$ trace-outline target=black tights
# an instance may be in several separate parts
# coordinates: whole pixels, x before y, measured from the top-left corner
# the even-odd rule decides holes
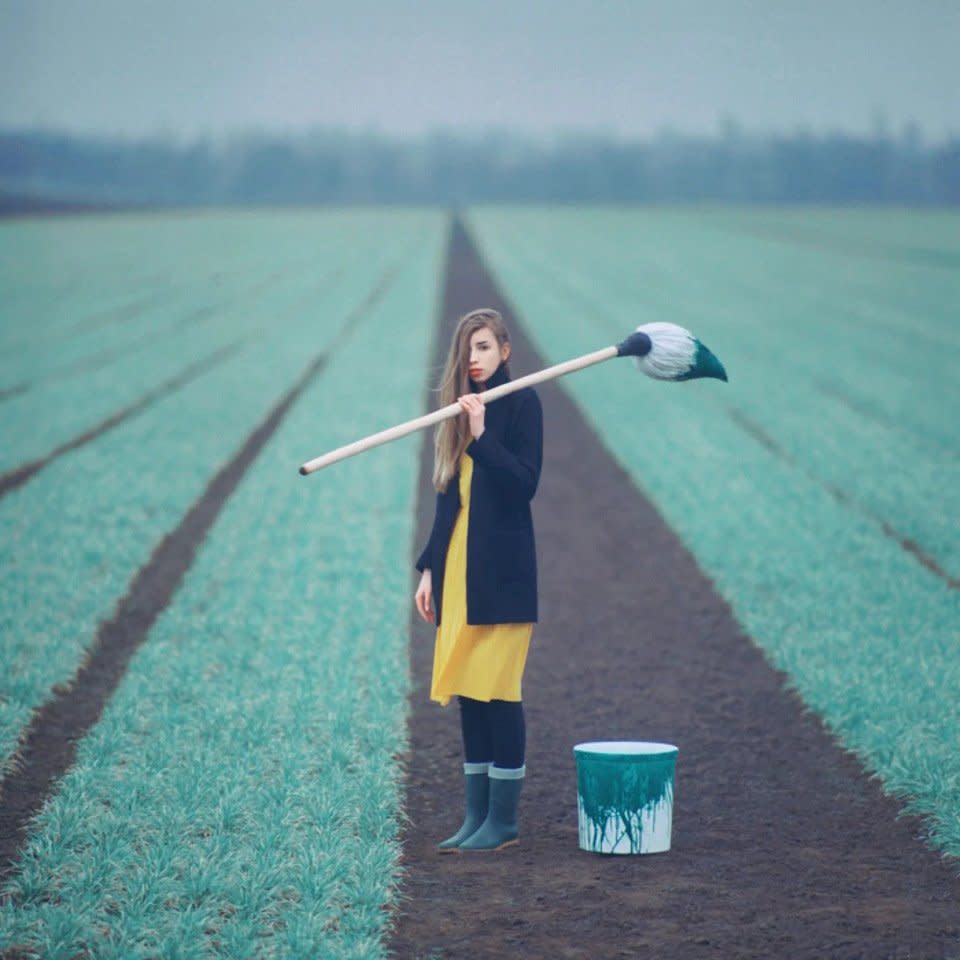
[[[496,767],[504,769],[516,769],[524,766],[525,744],[525,722],[522,702],[501,700],[481,701],[458,695],[465,756],[467,763],[481,763],[492,762]]]

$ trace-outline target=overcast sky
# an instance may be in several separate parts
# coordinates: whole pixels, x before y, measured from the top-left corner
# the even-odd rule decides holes
[[[960,131],[960,0],[501,0],[393,2],[366,0],[154,0],[0,0],[0,127],[38,126],[127,135],[163,133],[184,137],[256,129],[291,131],[324,125],[414,134],[438,128],[476,130],[497,127],[538,133],[581,129],[648,136],[668,127],[683,132],[715,132],[722,115],[736,117],[748,131],[870,131],[881,115],[895,134],[912,118],[932,141]]]

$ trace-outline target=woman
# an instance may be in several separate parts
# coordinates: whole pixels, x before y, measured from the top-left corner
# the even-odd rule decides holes
[[[416,565],[422,574],[414,599],[422,619],[437,624],[431,697],[445,706],[455,694],[459,701],[464,753],[466,812],[461,829],[438,846],[442,852],[500,849],[518,843],[517,807],[525,768],[525,724],[521,696],[521,681],[537,609],[536,559],[530,503],[537,489],[542,461],[542,410],[536,391],[527,387],[485,406],[479,394],[509,380],[510,340],[499,312],[482,308],[462,316],[454,335],[440,386],[441,405],[459,402],[463,414],[443,422],[436,431],[434,481],[437,490],[436,513],[430,538]]]

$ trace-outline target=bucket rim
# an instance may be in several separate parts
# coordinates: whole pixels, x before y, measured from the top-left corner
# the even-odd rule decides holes
[[[660,756],[679,753],[679,749],[676,745],[667,743],[651,741],[590,741],[577,744],[572,748],[575,754],[611,757],[612,756]]]

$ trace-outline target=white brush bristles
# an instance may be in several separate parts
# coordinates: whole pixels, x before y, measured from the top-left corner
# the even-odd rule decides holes
[[[675,324],[664,322],[654,322],[640,326],[636,329],[648,335],[651,341],[651,350],[644,356],[635,358],[635,362],[641,371],[652,378],[664,380],[674,380],[688,373],[693,366],[697,348],[697,340],[688,330]]]

